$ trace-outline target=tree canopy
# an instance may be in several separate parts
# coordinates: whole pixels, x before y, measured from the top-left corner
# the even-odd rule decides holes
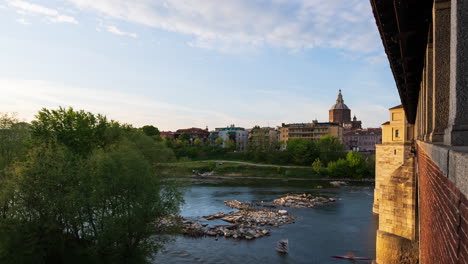
[[[141,128],[141,129],[146,135],[150,137],[159,136],[160,134],[160,132],[158,128],[154,126],[150,125],[146,125]]]
[[[168,231],[160,223],[168,216],[177,214],[183,200],[180,192],[176,185],[161,182],[161,176],[157,172],[156,165],[161,162],[174,161],[174,152],[163,143],[155,141],[140,130],[112,121],[108,121],[105,116],[92,114],[88,112],[62,108],[55,110],[41,109],[29,129],[32,139],[22,138],[22,145],[28,145],[22,155],[15,156],[15,162],[9,162],[0,181],[0,246],[0,263],[143,263],[162,246],[165,239],[164,233]],[[12,120],[14,124],[4,128],[13,133],[20,133],[11,129],[15,128],[16,121]],[[4,156],[0,156],[2,162],[6,162]]]

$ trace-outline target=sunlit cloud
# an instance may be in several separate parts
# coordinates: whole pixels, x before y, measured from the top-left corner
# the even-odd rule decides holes
[[[137,38],[137,34],[135,33],[126,32],[121,30],[115,26],[105,26],[105,29],[109,32],[117,35],[124,36],[128,36],[133,38]]]
[[[60,14],[57,10],[49,8],[36,4],[20,0],[8,0],[7,2],[9,6],[15,8],[17,13],[23,15],[42,15],[46,17],[50,21],[56,23],[65,23],[78,24],[78,21],[74,17],[66,15]]]
[[[160,0],[151,1],[143,0],[68,0],[81,10],[94,12],[103,18],[110,18],[135,23],[189,36],[193,39],[188,41],[188,45],[209,49],[228,50],[249,47],[258,47],[263,46],[282,47],[294,50],[310,49],[317,47],[334,48],[350,52],[369,53],[379,51],[380,45],[377,31],[372,16],[370,5],[367,1],[357,0],[344,1],[340,0],[276,0],[268,1],[234,0],[227,1],[211,0],[196,0],[191,1],[181,0],[164,1]]]

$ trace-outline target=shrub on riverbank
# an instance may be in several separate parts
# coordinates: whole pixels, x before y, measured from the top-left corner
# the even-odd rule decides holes
[[[374,176],[374,168],[373,164],[375,162],[373,158],[365,159],[362,154],[354,151],[352,151],[347,154],[345,159],[339,159],[336,161],[332,161],[328,163],[327,167],[324,167],[319,158],[312,165],[313,169],[318,173],[322,175],[326,175],[335,178],[351,178],[358,179],[370,177]]]
[[[164,244],[165,237],[161,235],[166,232],[164,225],[157,225],[168,215],[177,214],[183,198],[176,185],[162,184],[155,168],[156,164],[176,160],[172,150],[130,126],[107,120],[104,116],[91,114],[86,112],[60,108],[52,111],[45,109],[41,110],[32,123],[28,131],[30,137],[21,137],[17,147],[26,146],[27,151],[21,151],[11,159],[0,153],[0,164],[7,164],[0,168],[0,263],[143,263]],[[19,139],[10,126],[0,127],[0,134],[12,140]]]

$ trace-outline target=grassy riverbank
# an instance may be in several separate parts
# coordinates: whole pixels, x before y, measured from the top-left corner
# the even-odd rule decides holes
[[[200,173],[213,171],[215,176],[230,177],[234,178],[237,177],[259,177],[283,179],[292,178],[299,178],[318,179],[322,176],[317,175],[311,167],[273,165],[249,163],[230,161],[225,161],[217,162],[212,160],[210,161],[197,161],[170,163],[160,164],[159,168],[166,174],[174,173],[178,175],[189,177],[193,175],[193,170],[200,172]]]

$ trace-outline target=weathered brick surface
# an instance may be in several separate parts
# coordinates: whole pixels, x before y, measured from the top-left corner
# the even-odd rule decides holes
[[[417,206],[416,191],[417,189],[415,173],[414,158],[411,152],[411,145],[402,143],[387,143],[376,146],[376,177],[374,206],[373,211],[379,214],[379,229],[377,234],[376,253],[376,257],[377,263],[386,264],[409,264],[418,263],[418,234],[416,208]]]
[[[418,253],[418,241],[412,240],[407,239],[396,235],[378,230],[376,239],[377,255],[377,263],[382,264],[418,264],[418,259],[417,255]]]
[[[468,263],[468,201],[465,196],[461,193],[454,183],[450,181],[427,155],[422,148],[418,148],[418,156],[419,202],[420,232],[420,245],[421,263],[455,264],[460,263]]]
[[[402,143],[387,143],[385,144],[376,145],[376,170],[375,185],[374,196],[373,213],[379,214],[380,199],[382,199],[382,190],[385,186],[391,180],[392,176],[399,167],[401,167],[410,156],[410,145],[406,145]],[[384,196],[383,200],[387,200],[389,198]]]

